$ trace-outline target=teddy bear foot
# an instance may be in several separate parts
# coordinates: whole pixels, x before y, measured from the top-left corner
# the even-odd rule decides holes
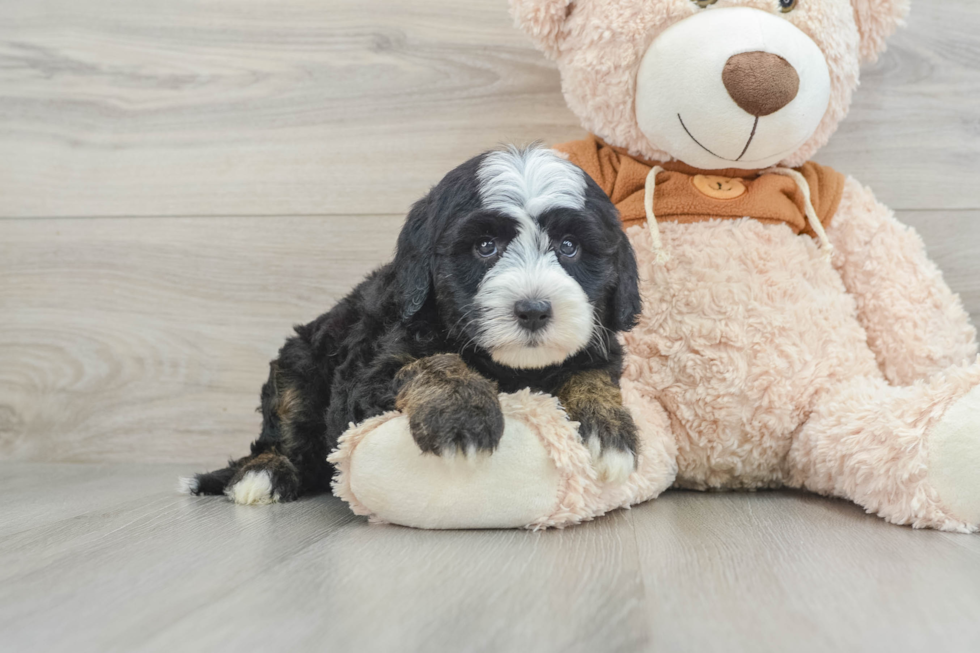
[[[973,527],[980,526],[980,386],[977,386],[951,406],[936,425],[928,440],[929,456],[928,481],[937,492],[943,505],[951,518]]]

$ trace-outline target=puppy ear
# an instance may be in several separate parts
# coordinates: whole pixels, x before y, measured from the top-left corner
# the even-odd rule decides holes
[[[432,284],[431,273],[432,246],[429,214],[428,197],[414,204],[398,237],[396,254],[394,260],[396,291],[402,319],[410,318],[420,310],[427,298]]]
[[[610,321],[610,327],[617,332],[629,331],[635,326],[642,309],[642,303],[638,285],[638,269],[633,250],[625,233],[622,232],[616,255],[618,280],[610,299],[608,313]]]
[[[567,18],[571,13],[575,0],[510,0],[510,10],[515,22],[516,26],[532,38],[537,46],[550,58],[555,59],[559,52],[559,48],[562,38],[562,29]]]
[[[852,0],[856,21],[860,36],[860,54],[863,61],[872,62],[876,61],[879,54],[885,50],[887,38],[893,34],[898,27],[904,25],[904,21],[910,10],[910,0]]]

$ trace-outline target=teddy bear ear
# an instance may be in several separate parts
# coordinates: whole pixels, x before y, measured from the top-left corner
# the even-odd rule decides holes
[[[575,0],[509,0],[511,14],[518,28],[530,36],[539,48],[543,50],[548,57],[553,58],[557,56],[561,40],[563,26],[574,5]]]
[[[904,20],[910,11],[910,0],[852,0],[857,24],[861,41],[860,46],[862,59],[869,62],[877,60],[878,55],[885,50],[885,41],[900,26],[904,25]]]

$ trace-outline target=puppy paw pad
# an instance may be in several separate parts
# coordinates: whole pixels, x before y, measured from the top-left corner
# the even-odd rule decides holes
[[[250,471],[245,473],[241,480],[228,488],[225,493],[231,500],[240,505],[263,505],[278,502],[279,496],[273,490],[271,474],[267,471]]]

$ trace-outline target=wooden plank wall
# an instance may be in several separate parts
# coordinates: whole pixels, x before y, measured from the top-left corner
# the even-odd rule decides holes
[[[360,277],[389,256],[405,209],[445,172],[466,158],[501,142],[562,141],[583,134],[562,100],[557,72],[510,23],[505,0],[136,0],[122,3],[105,0],[0,0],[0,458],[21,460],[216,462],[244,450],[260,423],[253,411],[266,366],[292,325],[324,311]],[[858,177],[918,229],[975,318],[980,315],[980,97],[980,5],[975,0],[918,0],[909,25],[878,63],[866,69],[851,115],[818,160]]]

